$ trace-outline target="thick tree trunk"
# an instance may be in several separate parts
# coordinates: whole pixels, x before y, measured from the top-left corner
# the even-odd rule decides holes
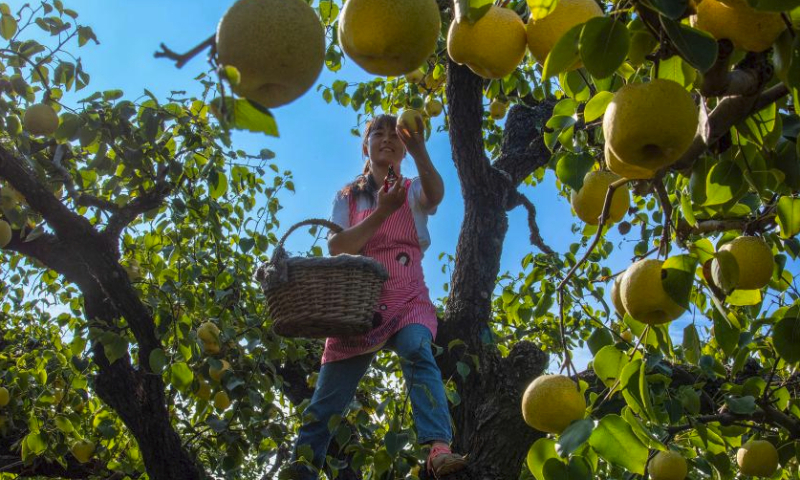
[[[164,392],[165,387],[161,376],[146,372],[142,369],[134,369],[129,356],[125,356],[111,363],[107,359],[102,345],[98,342],[93,345],[93,358],[99,369],[95,382],[95,390],[99,397],[116,412],[137,440],[149,477],[154,480],[198,480],[202,477],[200,468],[182,446],[180,437],[171,426]],[[97,319],[111,323],[116,316],[114,308],[103,293],[94,293],[84,294],[87,318]]]
[[[519,180],[491,165],[484,152],[482,129],[482,80],[465,67],[449,63],[447,92],[450,103],[450,135],[453,158],[458,170],[465,207],[465,212],[456,253],[455,265],[444,323],[440,327],[437,343],[446,347],[455,339],[462,340],[439,359],[444,377],[457,380],[461,403],[452,409],[455,432],[454,448],[460,453],[470,453],[470,463],[466,471],[449,477],[455,479],[517,479],[528,448],[542,434],[526,426],[521,414],[520,401],[527,383],[545,371],[548,356],[530,342],[518,342],[504,359],[493,343],[490,325],[492,318],[492,296],[499,271],[503,243],[508,229],[506,208]],[[459,361],[467,364],[472,372],[463,379],[458,372]]]

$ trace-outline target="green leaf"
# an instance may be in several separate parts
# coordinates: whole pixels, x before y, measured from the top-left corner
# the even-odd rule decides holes
[[[630,42],[630,35],[625,24],[610,17],[596,17],[587,21],[581,33],[579,41],[579,51],[584,67],[596,78],[604,78],[609,77],[623,64],[628,53]]]
[[[213,199],[218,199],[227,193],[228,187],[228,182],[227,177],[223,171],[212,170],[209,175],[210,194]]]
[[[37,432],[28,434],[25,438],[25,443],[30,451],[35,455],[39,455],[45,452],[47,448],[47,443],[43,434]]]
[[[539,20],[545,17],[551,13],[556,8],[558,4],[558,0],[527,0],[528,7],[531,13],[531,20]]]
[[[556,166],[556,176],[560,181],[577,192],[582,186],[585,175],[591,170],[594,164],[594,159],[589,155],[581,153],[581,154],[568,153],[560,158]]]
[[[339,13],[339,8],[337,4],[331,0],[320,0],[318,9],[320,17],[325,25],[331,25],[336,19]]]
[[[606,346],[614,345],[614,340],[612,335],[608,329],[604,327],[599,327],[595,329],[587,340],[587,345],[592,355],[596,355],[600,350]]]
[[[555,458],[551,458],[545,461],[542,472],[545,480],[569,480],[569,470],[568,465],[561,460]]]
[[[716,61],[718,51],[716,40],[709,34],[668,18],[661,17],[661,20],[667,34],[675,47],[683,59],[691,65],[703,73],[707,72]]]
[[[674,302],[688,310],[689,304],[690,296],[694,282],[695,272],[698,263],[698,259],[691,255],[684,254],[668,258],[662,265],[662,286],[666,292]]]
[[[170,383],[176,386],[180,390],[184,390],[190,386],[191,386],[193,379],[193,372],[185,362],[178,362],[171,365],[169,369],[169,379]]]
[[[660,13],[667,18],[674,20],[679,20],[685,12],[688,5],[688,0],[644,0],[643,3],[652,9]]]
[[[0,35],[4,40],[9,40],[16,34],[18,26],[16,21],[13,16],[7,14],[3,14],[0,18]]]
[[[112,364],[124,356],[128,353],[128,342],[124,337],[112,332],[104,332],[99,338],[99,340],[103,346],[105,355]]]
[[[685,194],[680,196],[681,204],[681,211],[685,219],[690,226],[694,227],[697,223],[694,213],[693,206],[690,196]]]
[[[696,365],[698,363],[701,353],[701,345],[699,335],[694,324],[689,324],[684,329],[683,341],[682,346],[684,355],[689,362]]]
[[[712,317],[714,328],[714,336],[718,345],[726,356],[731,356],[737,347],[740,335],[740,330],[732,325],[731,324],[726,317],[722,316],[717,310],[713,310]]]
[[[742,189],[745,185],[744,177],[740,168],[734,161],[723,160],[711,167],[706,180],[706,197],[704,205],[708,206],[719,205],[727,202],[733,199]]]
[[[777,322],[774,329],[774,333],[772,337],[774,346],[779,355],[788,363],[794,364],[800,361],[800,314],[800,309],[796,306],[791,308],[784,318]]]
[[[747,395],[749,396],[737,397],[732,397],[734,396],[727,397],[725,402],[729,408],[730,411],[735,414],[749,415],[753,414],[756,410],[755,397]]]
[[[601,91],[592,97],[586,105],[584,112],[584,119],[586,123],[592,122],[603,116],[607,107],[615,95],[611,92],[605,91]]]
[[[57,428],[61,431],[65,433],[70,433],[74,431],[74,426],[66,416],[62,415],[55,416],[54,422]]]
[[[714,258],[715,250],[710,240],[706,238],[701,238],[694,242],[689,248],[690,253],[698,258],[701,264],[705,264],[705,262]]]
[[[589,439],[589,443],[599,456],[613,465],[619,466],[637,474],[643,475],[648,456],[648,449],[633,432],[630,426],[621,416],[611,414],[602,418]]]
[[[800,0],[751,0],[750,3],[756,10],[778,12],[788,12],[800,6]]]
[[[597,376],[607,387],[611,388],[614,384],[620,378],[620,374],[623,369],[629,362],[627,355],[611,344],[601,349],[595,356],[592,363],[592,368]]]
[[[751,306],[759,304],[762,300],[762,295],[760,290],[746,290],[736,289],[726,297],[726,302],[735,306]]]
[[[543,472],[543,468],[548,459],[558,459],[558,455],[556,451],[556,442],[549,438],[544,437],[539,439],[530,447],[526,457],[526,463],[529,470],[536,480],[545,480]]]
[[[557,444],[557,451],[560,456],[567,457],[573,453],[589,439],[594,428],[594,419],[588,418],[571,423],[559,436]]]
[[[149,362],[150,368],[153,373],[160,374],[164,371],[163,370],[168,363],[167,357],[163,349],[158,348],[150,352],[149,358]]]
[[[385,472],[388,471],[392,464],[392,458],[385,448],[381,448],[374,456],[374,461],[375,473],[378,478]]]
[[[568,30],[556,43],[549,53],[544,65],[542,76],[543,80],[573,69],[580,63],[580,36],[585,24],[581,23]]]
[[[781,238],[788,239],[800,233],[800,198],[781,197],[778,202],[777,207],[778,223],[780,227],[780,234]]]
[[[271,136],[279,136],[277,125],[274,117],[268,109],[244,98],[233,99],[228,97],[224,100],[225,110],[229,116],[231,124],[234,128],[238,129],[264,133]],[[211,104],[221,111],[220,99],[215,99]]]

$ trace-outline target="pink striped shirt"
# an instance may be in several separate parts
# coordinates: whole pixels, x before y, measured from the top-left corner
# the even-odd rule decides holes
[[[361,253],[376,259],[386,267],[389,275],[375,309],[376,326],[365,334],[344,338],[327,338],[321,363],[340,360],[378,350],[383,347],[388,339],[406,325],[417,323],[427,326],[435,339],[437,328],[436,309],[429,297],[429,291],[425,284],[421,261],[422,255],[413,213],[409,205],[407,194],[405,203],[388,218],[365,245]],[[351,197],[349,201],[350,225],[355,225],[363,221],[375,208],[357,210],[355,200]],[[410,181],[406,180],[406,187],[410,187]]]

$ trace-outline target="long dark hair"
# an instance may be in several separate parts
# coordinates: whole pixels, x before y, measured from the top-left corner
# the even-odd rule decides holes
[[[375,199],[375,194],[379,187],[370,174],[370,159],[366,157],[362,173],[357,176],[354,181],[344,187],[340,192],[344,196],[348,196],[352,195],[357,201],[359,197],[367,198],[371,206]],[[376,116],[367,123],[362,134],[362,148],[366,149],[368,142],[369,135],[373,129],[382,128],[389,128],[395,130],[397,123],[397,117],[393,115],[383,114]]]

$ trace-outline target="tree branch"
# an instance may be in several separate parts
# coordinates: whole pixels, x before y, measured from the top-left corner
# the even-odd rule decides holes
[[[179,54],[171,50],[163,43],[160,44],[161,51],[154,52],[154,58],[167,58],[176,62],[176,67],[181,68],[193,58],[208,47],[212,49],[211,53],[213,56],[216,46],[215,40],[216,34],[214,34],[184,54]]]
[[[494,163],[494,168],[508,173],[511,178],[511,183],[515,187],[530,174],[548,162],[551,154],[544,143],[542,129],[552,114],[553,102],[542,102],[532,108],[520,105],[511,106],[506,124],[500,156]]]
[[[726,97],[720,101],[708,117],[707,124],[696,136],[691,146],[671,168],[675,170],[685,170],[690,169],[696,160],[712,145],[728,132],[732,126],[746,118],[753,113],[760,110],[789,94],[788,88],[782,84],[774,86],[757,96],[740,96]]]
[[[536,219],[537,212],[532,202],[522,194],[515,190],[511,192],[515,202],[513,206],[520,205],[524,206],[528,213],[528,224],[530,232],[530,243],[535,246],[544,253],[549,254],[555,253],[544,241],[541,235]]]
[[[148,191],[143,195],[138,197],[116,211],[109,220],[103,233],[108,239],[115,241],[119,236],[122,230],[144,212],[160,206],[163,202],[172,192],[174,186],[170,183],[162,181],[156,184],[154,188]]]
[[[32,173],[23,166],[25,162],[15,156],[0,144],[0,176],[7,180],[10,185],[24,196],[28,204],[36,211],[41,214],[60,239],[65,240],[90,236],[97,233],[87,219],[71,211],[62,203],[38,180],[34,177]]]
[[[744,233],[749,233],[760,232],[776,226],[776,214],[769,214],[756,219],[750,218],[721,219],[698,221],[694,227],[682,220],[676,228],[676,233],[679,239],[683,242],[690,235],[699,235],[729,231],[740,231]]]

